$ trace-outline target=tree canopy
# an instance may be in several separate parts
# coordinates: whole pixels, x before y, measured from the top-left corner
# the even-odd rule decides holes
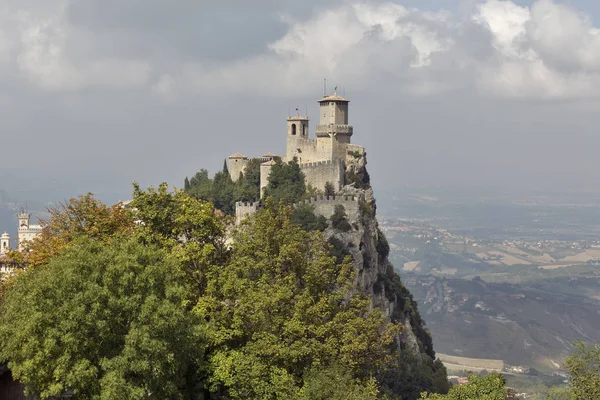
[[[156,398],[185,399],[198,379],[202,348],[198,318],[188,310],[192,297],[185,276],[177,267],[175,259],[153,246],[145,246],[132,239],[104,241],[93,239],[81,239],[40,268],[30,269],[20,274],[2,300],[0,311],[0,357],[7,360],[14,377],[25,383],[28,389],[42,398],[59,395],[71,390],[81,399],[135,399]]]
[[[352,290],[353,269],[350,259],[338,264],[330,254],[327,243],[318,232],[305,232],[291,221],[291,210],[287,208],[277,209],[270,200],[265,207],[239,229],[233,236],[231,263],[225,268],[214,268],[205,295],[201,297],[195,310],[208,320],[208,335],[211,351],[209,360],[213,373],[210,378],[211,390],[219,392],[225,390],[232,399],[258,398],[262,399],[297,398],[304,383],[303,378],[306,371],[338,363],[348,369],[357,378],[368,378],[374,370],[390,361],[389,346],[401,327],[386,322],[380,309],[371,310],[369,298]]]
[[[301,200],[306,191],[305,177],[296,159],[289,162],[285,163],[278,159],[275,164],[271,167],[271,171],[269,177],[269,182],[264,192],[265,197],[272,197],[277,205],[281,201],[285,204],[292,204]]]

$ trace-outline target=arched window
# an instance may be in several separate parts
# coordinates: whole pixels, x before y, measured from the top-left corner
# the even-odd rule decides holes
[[[294,135],[296,135],[296,124],[292,124],[292,130],[291,134]]]

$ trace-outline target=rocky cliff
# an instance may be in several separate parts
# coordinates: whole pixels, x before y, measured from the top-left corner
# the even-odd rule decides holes
[[[397,363],[378,377],[385,389],[405,399],[418,398],[419,392],[425,390],[443,392],[447,391],[446,371],[440,361],[435,361],[435,354],[430,334],[427,330],[411,294],[404,285],[388,259],[389,246],[383,233],[379,228],[376,216],[376,204],[366,167],[366,152],[349,158],[346,168],[346,184],[337,195],[352,196],[358,201],[358,206],[346,215],[351,228],[346,230],[331,226],[324,231],[336,253],[341,256],[348,254],[352,256],[357,273],[356,280],[357,287],[372,299],[372,306],[380,308],[393,322],[397,322],[405,326],[402,332],[396,339],[396,349],[399,355]],[[412,388],[407,392],[407,386]]]

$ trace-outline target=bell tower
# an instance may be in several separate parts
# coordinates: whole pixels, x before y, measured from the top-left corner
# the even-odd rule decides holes
[[[21,209],[17,216],[18,216],[18,229],[21,230],[28,230],[29,228],[30,214],[29,214],[23,209]]]
[[[291,161],[295,156],[301,162],[306,159],[306,155],[303,154],[303,149],[306,150],[306,146],[310,142],[308,137],[309,131],[309,118],[306,116],[301,116],[299,114],[287,118],[287,132],[286,155],[286,160]]]
[[[0,238],[0,254],[5,254],[9,252],[10,250],[10,237],[8,233],[4,232]]]

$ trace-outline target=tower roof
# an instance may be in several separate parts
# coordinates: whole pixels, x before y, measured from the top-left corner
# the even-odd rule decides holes
[[[246,159],[247,157],[242,154],[238,152],[234,154],[229,156],[228,158],[233,159],[237,158]]]
[[[337,92],[330,96],[324,96],[322,99],[318,100],[319,103],[324,102],[328,102],[332,101],[337,102],[343,102],[347,103],[350,101],[338,95]]]
[[[4,238],[10,238],[9,234],[6,232],[4,232],[1,237]]]
[[[310,119],[306,116],[303,116],[298,115],[294,116],[291,116],[286,119],[289,121],[307,121]]]
[[[265,154],[264,153],[263,158],[270,157],[277,157],[277,155],[273,153],[269,152]]]

